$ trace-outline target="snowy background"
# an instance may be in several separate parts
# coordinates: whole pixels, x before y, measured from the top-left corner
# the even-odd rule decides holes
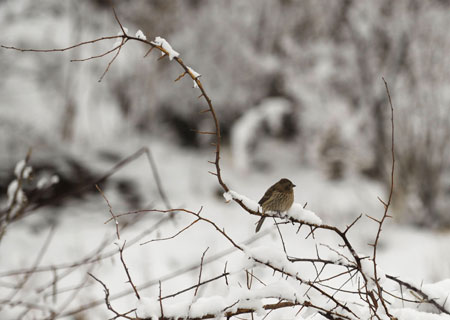
[[[290,1],[215,1],[135,0],[115,3],[116,12],[132,36],[140,29],[150,39],[160,36],[168,40],[186,64],[196,70],[218,113],[223,136],[222,167],[224,179],[230,188],[258,202],[268,187],[285,176],[295,183],[295,200],[316,213],[324,223],[344,228],[362,212],[363,216],[349,236],[360,253],[371,253],[377,225],[364,215],[382,217],[383,206],[376,197],[386,199],[390,185],[390,112],[382,76],[389,83],[395,111],[396,149],[396,180],[392,210],[394,218],[384,227],[378,253],[379,265],[386,272],[417,284],[438,282],[450,278],[450,153],[450,4],[446,1]],[[226,203],[215,177],[207,173],[214,155],[209,139],[191,130],[212,131],[210,116],[198,113],[207,107],[190,79],[173,82],[182,71],[179,66],[153,52],[144,59],[148,47],[129,41],[102,81],[98,82],[111,57],[82,62],[69,60],[90,57],[113,48],[115,39],[61,53],[26,53],[0,49],[0,198],[2,210],[8,205],[7,190],[14,177],[14,168],[32,146],[33,181],[24,187],[25,194],[34,201],[32,213],[11,224],[0,242],[0,319],[45,319],[48,310],[37,309],[22,315],[23,309],[13,304],[18,301],[54,309],[60,319],[104,319],[112,314],[105,309],[103,288],[86,275],[90,271],[108,286],[112,296],[126,292],[113,303],[124,312],[137,304],[117,255],[114,223],[103,224],[110,216],[108,206],[92,183],[125,158],[144,146],[150,149],[170,207],[199,211],[225,229],[237,241],[256,247],[269,244],[281,247],[276,228],[268,220],[260,234],[253,234],[257,217],[250,216],[234,203]],[[132,277],[143,296],[158,297],[160,279],[164,296],[197,283],[201,255],[209,246],[205,260],[230,249],[230,244],[208,225],[198,223],[174,239],[139,245],[151,239],[170,237],[194,220],[186,214],[147,213],[121,219],[121,236],[132,244],[123,251]],[[25,48],[58,48],[120,32],[108,1],[0,0],[1,45]],[[100,184],[115,213],[147,208],[166,209],[147,158],[143,155]],[[227,252],[204,267],[203,279],[220,275],[227,260],[230,271],[243,263],[244,254]],[[326,233],[296,246],[298,236],[284,225],[290,249],[308,257],[315,254],[314,244],[334,242]],[[62,269],[97,252],[104,260],[75,268]],[[25,274],[12,272],[35,267],[38,271],[12,296]],[[59,182],[35,193],[37,182],[57,174]],[[221,282],[200,289],[200,295],[224,294]],[[50,234],[49,246],[38,262],[37,256]],[[98,302],[98,306],[75,313],[90,302]],[[277,280],[263,270],[260,277]],[[193,299],[189,293],[179,299]],[[295,318],[290,312],[284,318]],[[272,318],[283,318],[282,312]]]

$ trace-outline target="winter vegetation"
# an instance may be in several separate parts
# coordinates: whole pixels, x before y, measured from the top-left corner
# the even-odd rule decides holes
[[[450,5],[444,1],[255,1],[136,1],[132,2],[84,1],[20,1],[0,3],[2,86],[0,184],[0,319],[161,319],[256,319],[437,320],[450,319],[450,258],[446,244],[449,240],[450,134],[449,56]],[[270,185],[284,176],[296,183],[294,205],[285,212],[265,211],[267,221],[259,233],[253,231],[262,211],[259,200]]]

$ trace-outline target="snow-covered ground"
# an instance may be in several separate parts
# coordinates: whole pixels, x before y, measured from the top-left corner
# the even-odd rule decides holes
[[[142,214],[141,219],[121,232],[121,238],[130,241],[141,234],[148,233],[123,253],[133,280],[138,287],[142,296],[156,298],[160,292],[158,282],[161,278],[163,296],[197,283],[201,254],[208,248],[204,262],[231,248],[229,243],[209,225],[199,222],[175,238],[170,240],[139,244],[153,239],[170,237],[193,221],[192,217],[182,212],[176,213],[173,219],[151,230],[157,221],[167,215],[155,212]],[[31,267],[49,232],[49,226],[42,226],[42,220],[56,217],[56,229],[49,246],[38,266],[51,266],[80,261],[96,249],[106,238],[108,243],[103,252],[116,252],[114,223],[103,224],[110,218],[108,207],[98,194],[83,201],[72,201],[62,208],[50,210],[44,208],[29,217],[11,225],[0,247],[1,264],[0,275],[12,270]],[[247,247],[271,246],[282,250],[277,230],[271,223],[267,223],[260,234],[253,234],[257,217],[249,215],[234,203],[226,203],[214,177],[207,172],[211,166],[207,161],[213,152],[196,152],[176,147],[152,137],[149,145],[156,161],[165,191],[174,208],[185,208],[196,212],[202,208],[202,216],[213,221],[239,243],[251,240]],[[224,178],[231,188],[257,201],[268,187],[280,177],[288,177],[296,184],[295,197],[298,203],[308,203],[307,208],[313,211],[326,223],[343,228],[361,213],[381,216],[383,207],[376,197],[384,195],[379,185],[355,177],[331,184],[318,169],[296,167],[288,157],[279,157],[269,173],[249,172],[244,174],[233,167],[228,150],[224,148],[222,164]],[[381,237],[378,260],[380,268],[385,272],[417,284],[435,282],[449,278],[450,272],[449,256],[446,248],[450,235],[398,225],[393,219],[387,222]],[[103,319],[109,315],[103,302],[103,288],[91,278],[74,298],[70,296],[72,291],[53,297],[52,290],[60,291],[80,284],[86,277],[86,272],[90,272],[103,281],[108,287],[112,296],[131,289],[117,254],[98,263],[81,267],[58,282],[58,289],[48,285],[56,275],[51,269],[31,277],[18,297],[31,303],[60,306],[67,302],[66,313],[92,301],[98,301],[99,306],[84,313],[85,317],[91,319]],[[336,239],[327,232],[317,232],[316,239],[303,240],[308,231],[297,234],[288,226],[281,226],[289,254],[304,257],[314,257],[316,244],[327,243],[337,247]],[[152,204],[151,208],[166,209],[160,199],[147,161],[142,158],[130,164],[121,174],[126,174],[138,184],[145,200]],[[351,231],[350,238],[358,252],[370,254],[372,248],[367,245],[375,238],[376,224],[364,216]],[[204,265],[202,276],[205,280],[221,274],[226,260],[228,270],[232,271],[246,259],[243,253],[233,252]],[[126,208],[116,190],[103,190],[116,214],[142,208]],[[111,148],[126,155],[137,149],[146,140],[122,141]],[[126,311],[136,304],[136,298],[131,294],[112,302],[116,309]],[[225,294],[222,283],[209,285],[199,291],[199,296],[206,294]],[[16,310],[7,308],[2,311],[2,319],[16,319]],[[36,288],[46,288],[47,301],[36,301]],[[2,276],[0,284],[13,284],[23,276],[6,277]],[[279,279],[256,268],[255,272],[267,281]],[[244,285],[246,278],[239,274],[233,278],[234,285]],[[178,298],[195,300],[191,291]],[[279,144],[279,151],[289,150],[289,144]],[[119,226],[130,220],[130,216],[119,219]],[[28,314],[29,319],[40,316],[38,312]],[[61,275],[64,271],[60,270],[56,274]]]

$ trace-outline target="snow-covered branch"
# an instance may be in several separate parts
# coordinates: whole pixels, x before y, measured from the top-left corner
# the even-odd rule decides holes
[[[213,127],[212,131],[198,131],[198,133],[213,136],[216,157],[210,162],[216,170],[210,173],[216,177],[226,201],[237,203],[242,214],[271,217],[275,222],[278,234],[273,243],[258,245],[244,243],[202,212],[203,206],[197,211],[172,207],[165,201],[167,208],[130,211],[122,213],[115,213],[110,203],[99,187],[108,207],[111,218],[105,222],[114,222],[115,238],[122,266],[131,291],[137,301],[124,312],[119,312],[111,303],[112,298],[107,283],[89,272],[90,276],[102,286],[105,296],[104,302],[108,310],[114,314],[114,319],[120,318],[140,320],[145,319],[193,319],[230,318],[246,313],[253,317],[264,318],[273,312],[273,318],[280,318],[277,312],[289,308],[292,312],[288,317],[294,319],[310,319],[311,315],[318,318],[355,320],[376,319],[418,319],[426,313],[397,306],[398,302],[426,303],[432,305],[442,314],[449,315],[448,282],[418,288],[393,276],[385,274],[377,264],[377,249],[383,225],[387,218],[394,188],[394,132],[393,111],[390,93],[386,81],[385,84],[392,112],[392,156],[391,185],[389,199],[383,203],[385,209],[381,219],[370,218],[378,223],[371,256],[358,252],[347,234],[356,227],[357,217],[345,230],[326,223],[314,212],[295,202],[286,212],[262,211],[261,205],[248,197],[230,189],[223,179],[220,166],[221,152],[221,134],[219,120],[213,105],[200,80],[200,74],[185,64],[180,55],[165,38],[158,36],[150,42],[140,29],[132,37],[113,12],[121,31],[115,36],[109,36],[83,42],[64,48],[43,50],[18,48],[9,46],[1,47],[26,52],[61,52],[102,41],[117,40],[113,48],[97,55],[72,61],[86,61],[113,54],[100,79],[105,76],[128,41],[136,41],[145,45],[148,50],[146,56],[154,49],[159,50],[162,59],[166,56],[182,68],[182,72],[177,81],[188,75],[208,106],[203,112],[211,116]],[[157,215],[175,215],[187,215],[193,220],[168,236],[142,242],[142,245],[157,242],[178,241],[201,224],[209,226],[215,234],[227,242],[237,257],[230,271],[226,260],[223,272],[205,280],[206,248],[201,256],[198,276],[195,283],[166,296],[162,295],[163,281],[159,281],[159,295],[144,296],[138,283],[133,280],[123,253],[126,246],[140,242],[141,238],[126,242],[120,235],[120,220],[130,216]],[[8,207],[0,222],[1,232],[10,219],[20,214],[26,198],[21,188],[21,181],[30,175],[31,169],[27,164],[29,156],[25,160],[18,163],[15,172],[17,178],[8,187]],[[235,130],[243,131],[256,128],[264,117],[272,118],[274,111],[278,118],[288,107],[281,106],[275,110],[264,108],[264,114],[250,113]],[[69,269],[99,261],[108,256],[96,254],[76,264],[60,267]],[[414,293],[406,297],[400,296],[387,285],[389,280]],[[309,245],[315,246],[315,256],[308,256],[300,249],[291,254],[289,246],[300,248]],[[286,233],[295,234],[295,243],[287,245],[284,240]],[[241,152],[245,152],[248,141],[244,141],[236,148]],[[445,319],[439,315],[425,314],[428,319]],[[321,233],[330,233],[335,238],[321,238]],[[40,270],[57,270],[54,265]],[[23,272],[37,273],[38,267]],[[124,160],[115,167],[123,165],[129,161]],[[246,287],[241,284],[246,279]]]

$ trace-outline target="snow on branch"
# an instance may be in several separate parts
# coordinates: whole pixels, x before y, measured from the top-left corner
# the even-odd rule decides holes
[[[322,220],[312,211],[303,208],[303,205],[302,205],[298,203],[294,203],[290,209],[285,213],[284,217],[294,219],[292,220],[302,221],[306,223],[318,225],[322,225]]]
[[[386,81],[384,81],[391,109],[391,150],[392,158],[390,195],[387,201],[380,200],[385,209],[380,219],[369,217],[378,224],[371,257],[364,256],[356,251],[347,234],[361,217],[357,218],[343,230],[334,226],[325,224],[314,212],[305,209],[299,204],[295,204],[286,212],[264,212],[268,216],[287,220],[277,224],[279,246],[267,245],[251,247],[236,240],[215,222],[203,216],[200,210],[196,212],[185,209],[171,209],[164,210],[152,209],[116,214],[105,196],[111,217],[110,221],[114,221],[120,258],[131,290],[137,300],[137,305],[124,314],[117,311],[111,306],[109,290],[105,283],[91,274],[93,278],[103,286],[106,306],[117,318],[134,319],[201,319],[225,317],[229,318],[241,314],[247,314],[265,317],[272,311],[288,307],[295,309],[295,315],[290,318],[302,319],[306,312],[317,318],[355,320],[375,319],[379,320],[444,319],[450,316],[448,298],[449,286],[448,281],[418,288],[382,271],[377,264],[377,249],[384,222],[390,217],[388,213],[392,198],[394,182],[394,129],[392,101]],[[160,241],[175,241],[179,235],[201,223],[207,224],[237,252],[251,262],[232,273],[227,272],[227,262],[221,275],[202,281],[201,274],[204,264],[203,255],[199,266],[200,274],[196,283],[169,296],[161,297],[161,284],[159,295],[147,298],[140,295],[133,281],[123,254],[127,242],[120,238],[120,218],[130,214],[157,213],[162,214],[186,214],[194,217],[194,221],[171,236]],[[145,35],[138,31],[134,37],[130,35],[113,12],[122,32],[115,36],[103,37],[64,48],[43,50],[2,46],[2,48],[34,52],[60,52],[105,40],[118,40],[117,45],[104,53],[84,59],[73,61],[83,61],[94,59],[114,53],[100,79],[104,77],[126,43],[131,40],[146,44],[149,48],[146,57],[154,47],[171,60],[175,60],[184,71],[177,80],[188,74],[201,92],[199,98],[203,98],[209,107],[202,112],[210,114],[215,130],[201,133],[215,136],[215,160],[210,162],[215,166],[215,172],[211,172],[223,190],[226,201],[234,200],[242,209],[243,213],[261,216],[260,205],[255,201],[230,189],[222,178],[220,163],[221,141],[220,124],[212,102],[199,79],[201,75],[186,65],[168,42],[159,36],[152,41],[147,41]],[[316,230],[333,234],[336,242],[316,244],[315,256],[294,256],[289,253],[291,244],[285,242],[285,236],[279,224],[293,227],[298,236],[295,246],[303,246],[303,234],[299,232],[302,226],[310,227],[305,238],[316,237]],[[245,130],[249,123],[255,131],[264,118],[276,119],[268,124],[276,129],[288,107],[279,105],[262,108],[265,117],[260,117],[258,112],[249,113],[237,130]],[[26,162],[18,162],[15,172],[17,179],[8,187],[9,207],[22,197],[20,193],[20,180],[30,175]],[[406,302],[433,305],[443,316],[430,314],[406,308],[396,308],[394,302]],[[221,283],[226,294],[208,294],[196,296],[199,287],[205,287],[212,282],[216,284],[219,279],[226,280]],[[406,298],[388,290],[387,279],[415,293],[410,297]],[[164,300],[196,290],[193,298],[168,303]],[[240,149],[245,150],[248,141],[240,144],[237,140]],[[242,275],[245,275],[246,284],[242,285]],[[131,317],[130,312],[136,312],[137,318]],[[253,132],[247,132],[247,137],[252,136]],[[307,275],[307,268],[313,270]],[[324,254],[323,247],[329,252]]]
[[[232,200],[237,200],[242,202],[245,206],[251,210],[256,212],[260,211],[260,205],[255,201],[251,199],[232,190],[228,190],[230,191],[224,193],[223,195],[226,201],[228,202]]]
[[[152,43],[153,45],[161,47],[166,51],[161,53],[163,54],[161,55],[167,54],[169,55],[169,59],[172,60],[174,58],[179,56],[179,53],[173,49],[171,45],[163,38],[158,36],[155,39]]]
[[[309,210],[304,209],[302,205],[298,203],[294,203],[288,211],[277,213],[279,212],[266,211],[266,215],[270,216],[286,218],[286,219],[295,221],[302,222],[314,225],[321,225],[322,221],[315,213]],[[235,200],[239,201],[249,209],[255,212],[261,212],[261,207],[256,201],[251,199],[232,190],[227,191],[223,195],[227,203],[228,201]]]
[[[147,39],[144,33],[140,30],[138,30],[135,35],[136,37],[137,38],[142,40],[146,40]]]
[[[31,148],[30,148],[25,158],[17,163],[14,170],[14,174],[17,178],[10,182],[7,188],[7,201],[6,208],[0,212],[0,240],[1,240],[6,231],[8,224],[13,221],[18,219],[22,214],[26,207],[28,203],[28,199],[23,189],[23,184],[32,178],[32,167],[28,165],[31,155]]]

